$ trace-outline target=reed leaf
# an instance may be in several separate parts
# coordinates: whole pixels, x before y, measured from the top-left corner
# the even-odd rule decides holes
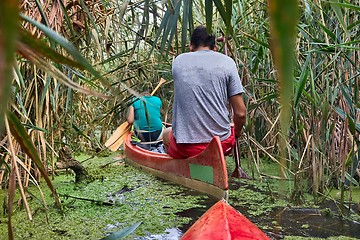
[[[349,3],[347,3],[336,1],[324,1],[330,3],[331,5],[347,8],[352,9],[356,11],[360,11],[360,6]]]
[[[160,38],[161,34],[164,30],[164,33],[167,26],[168,22],[170,19],[170,12],[168,9],[165,13],[158,30],[154,40],[153,45],[150,51],[149,56],[149,58],[155,48],[157,44],[158,39]],[[167,35],[163,34],[162,38],[167,38]],[[160,47],[160,52],[163,52],[163,48]]]
[[[281,114],[280,119],[281,131],[283,135],[280,139],[280,149],[283,153],[281,159],[282,165],[286,165],[284,160],[286,143],[284,139],[288,132],[291,113],[291,107],[289,103],[291,102],[293,89],[293,81],[294,77],[293,72],[294,52],[293,52],[295,40],[295,31],[298,19],[298,2],[295,0],[287,1],[287,4],[283,4],[283,1],[279,0],[269,0],[269,10],[271,29],[271,48],[278,74],[279,95],[281,106]],[[281,166],[281,176],[284,177],[284,170]]]
[[[12,163],[11,170],[9,176],[9,182],[8,180],[9,185],[8,194],[8,238],[9,240],[13,240],[14,238],[14,234],[12,221],[13,205],[16,189],[16,178],[15,167]]]
[[[46,172],[35,147],[32,142],[30,137],[26,132],[23,126],[19,120],[16,116],[16,115],[9,111],[7,113],[7,117],[9,124],[10,129],[15,138],[22,148],[22,149],[33,161],[36,165],[37,167],[40,171],[52,193],[54,198],[57,205],[60,209],[62,212],[62,206],[54,187],[53,186],[49,177]]]
[[[111,90],[112,90],[111,85],[108,81],[103,78],[81,54],[70,42],[63,37],[59,35],[55,32],[49,28],[24,15],[20,15],[22,19],[23,19],[37,27],[48,37],[55,42],[65,49],[73,58],[87,70],[97,78],[107,87]]]
[[[339,1],[332,1],[334,2],[330,2],[331,6],[333,9],[335,13],[337,18],[341,25],[343,29],[346,34],[346,36],[348,36],[348,32],[346,22],[345,24],[344,17],[342,11],[340,7],[337,3],[339,3]]]
[[[109,98],[109,96],[90,90],[72,81],[57,68],[53,65],[47,61],[42,58],[39,58],[39,56],[32,52],[31,51],[31,50],[26,48],[26,46],[21,46],[20,44],[19,48],[20,50],[27,58],[53,77],[59,80],[66,85],[80,92],[84,93],[88,95],[91,95],[107,99]]]
[[[213,11],[213,0],[205,0],[205,10],[206,26],[207,31],[210,35],[212,32],[212,27]]]
[[[1,4],[0,11],[0,38],[2,39],[0,42],[0,100],[0,133],[2,132],[4,121],[4,117],[7,109],[7,105],[8,99],[10,95],[10,89],[12,78],[12,74],[14,62],[15,54],[15,44],[17,35],[18,23],[18,2],[10,0],[3,0]]]
[[[359,182],[347,172],[345,174],[345,178],[354,185],[357,186],[359,186]]]
[[[176,5],[174,16],[172,18],[172,23],[170,27],[170,33],[168,41],[168,47],[167,45],[168,52],[171,48],[172,42],[174,38],[175,35],[177,35],[177,22],[180,15],[181,5],[182,1],[178,1],[180,2]]]
[[[23,185],[21,181],[21,176],[19,171],[18,166],[16,159],[16,153],[13,144],[12,136],[11,135],[9,125],[7,120],[5,117],[5,122],[8,138],[9,147],[9,151],[11,155],[12,160],[11,162],[14,167],[13,170],[15,171],[17,179],[18,179],[18,185],[20,192],[26,211],[28,215],[29,220],[32,221],[32,216],[27,200]]]
[[[176,30],[177,18],[178,17],[180,13],[181,1],[173,2],[174,5],[175,3],[175,8],[172,8],[172,3],[169,7],[168,5],[169,16],[169,21],[167,22],[167,26],[165,27],[164,32],[162,37],[162,41],[160,45],[160,50],[161,52],[164,48],[165,49],[166,42],[171,43],[172,40],[171,35],[170,33],[174,32]]]
[[[65,64],[70,66],[79,68],[83,69],[83,65],[80,64],[60,54],[46,44],[42,41],[40,41],[32,36],[31,34],[26,31],[20,28],[19,33],[19,37],[17,43],[17,45],[23,46],[25,45],[34,52],[37,54],[35,55],[40,55],[49,59],[56,63]],[[18,46],[18,50],[21,50],[21,47]]]
[[[346,114],[348,121],[348,126],[351,133],[351,134],[355,135],[356,129],[356,127],[354,119],[348,114]]]
[[[224,3],[225,1],[226,17],[225,19],[224,19],[226,27],[227,27],[227,30],[226,35],[232,34],[233,31],[231,23],[232,16],[232,12],[233,4],[232,0],[225,0]]]
[[[74,30],[73,25],[66,8],[63,1],[59,1],[63,14],[64,12],[64,17],[66,24],[67,27],[70,31],[71,35],[70,35],[73,40],[75,39],[76,35]]]
[[[187,30],[189,25],[192,24],[189,20],[190,18],[190,14],[191,8],[190,1],[192,0],[184,0],[183,3],[184,3],[183,10],[183,15],[182,19],[183,19],[182,23],[181,34],[181,48],[182,52],[185,52],[185,47],[187,43]],[[207,0],[205,1],[209,1],[211,0]],[[211,1],[212,3],[212,0]]]
[[[93,16],[94,15],[90,13],[89,9],[85,3],[84,0],[80,0],[80,4],[82,8],[87,15],[85,15],[89,18],[91,25],[92,23],[92,29],[94,29],[95,30],[97,35],[100,35],[98,28],[98,25],[95,20]],[[100,54],[102,55],[102,51]]]
[[[140,221],[130,226],[125,228],[122,230],[118,232],[115,232],[106,237],[105,237],[100,240],[115,240],[124,238],[133,232],[139,227],[142,222]]]
[[[296,87],[295,91],[294,100],[295,98],[294,104],[294,108],[297,108],[300,98],[305,86],[307,80],[309,69],[308,70],[309,63],[311,59],[311,54],[308,54],[308,55],[305,62],[302,66],[301,74],[299,79],[297,89]]]
[[[42,20],[43,20],[43,24],[48,27],[49,27],[48,19],[47,18],[43,10],[42,5],[39,0],[35,0],[36,6],[37,4],[37,9],[39,10]]]
[[[342,93],[344,97],[351,114],[353,116],[355,115],[355,111],[353,103],[349,92],[352,92],[350,91],[342,85],[339,86]]]
[[[326,26],[322,25],[319,21],[317,22],[318,24],[327,35],[335,42],[337,42],[336,34],[334,34],[330,29],[329,30]]]

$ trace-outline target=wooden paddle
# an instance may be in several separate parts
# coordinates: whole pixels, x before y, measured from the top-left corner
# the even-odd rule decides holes
[[[105,146],[110,150],[114,152],[118,150],[121,145],[124,141],[128,134],[130,133],[131,125],[126,121],[119,126],[111,136],[105,143]]]
[[[105,143],[105,146],[110,150],[114,152],[117,151],[126,138],[128,134],[129,134],[131,129],[131,125],[126,121],[127,122],[122,123],[115,131]],[[152,92],[151,95],[154,95],[155,93],[164,82],[165,84],[166,80],[162,78],[161,78],[159,83],[158,84]]]
[[[240,161],[240,155],[238,142],[238,138],[236,138],[236,140],[234,148],[234,154],[235,164],[235,168],[232,174],[231,173],[231,177],[240,178],[250,179],[250,176],[241,168]]]
[[[160,81],[153,91],[152,90],[151,96],[153,96],[163,83],[167,82],[166,81],[164,78],[160,78]]]

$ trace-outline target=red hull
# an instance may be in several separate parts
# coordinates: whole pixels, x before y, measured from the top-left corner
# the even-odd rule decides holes
[[[244,216],[224,201],[221,200],[214,205],[197,220],[188,230],[182,237],[181,240],[249,240],[268,240],[269,238],[254,224]]]
[[[218,137],[214,137],[207,148],[201,153],[193,157],[185,159],[175,159],[166,154],[157,153],[145,150],[137,146],[131,145],[131,135],[126,137],[124,150],[128,162],[141,168],[147,168],[143,170],[154,171],[151,173],[163,178],[209,194],[219,198],[227,197],[220,192],[225,190],[227,195],[228,185],[228,179],[225,159],[223,154],[220,140]]]

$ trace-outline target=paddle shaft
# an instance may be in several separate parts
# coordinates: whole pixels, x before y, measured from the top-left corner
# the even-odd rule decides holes
[[[161,78],[160,81],[153,91],[152,90],[151,96],[153,96],[163,83],[167,82],[166,81],[165,79]]]
[[[234,151],[235,165],[235,169],[237,169],[241,168],[239,156],[240,156],[238,142],[238,138],[235,139],[236,143],[235,141]]]
[[[241,168],[240,161],[240,155],[238,142],[238,138],[236,136],[236,141],[234,147],[234,152],[233,152],[235,163],[235,168],[231,176],[237,178],[250,178],[248,174]],[[224,42],[224,54],[227,55],[228,55],[228,49],[227,40],[224,36],[222,37],[217,39],[217,41],[222,42]]]
[[[241,168],[240,161],[240,156],[239,147],[238,138],[236,138],[236,141],[234,147],[234,154],[235,164],[235,168],[232,174],[231,173],[231,177],[239,178],[243,178],[250,179],[250,176]]]

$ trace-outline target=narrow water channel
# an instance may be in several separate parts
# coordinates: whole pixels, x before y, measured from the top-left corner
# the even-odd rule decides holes
[[[248,207],[243,207],[235,206],[235,208],[263,230],[271,239],[282,239],[286,236],[296,236],[308,238],[325,238],[338,236],[360,239],[360,222],[349,220],[338,215],[338,207],[331,201],[326,201],[317,208],[313,208],[285,207],[273,209],[270,213],[261,215],[256,217],[247,213]],[[140,237],[135,239],[142,240],[149,240],[153,239],[162,240],[175,240],[180,238],[196,221],[200,217],[213,205],[217,202],[217,199],[210,197],[201,201],[201,207],[192,208],[176,214],[181,217],[188,217],[192,219],[189,223],[178,228],[168,229],[165,234],[152,235],[145,237]],[[188,188],[182,194],[187,195],[202,194]],[[357,208],[353,206],[352,212],[356,214]],[[234,187],[239,183],[229,182]],[[233,201],[230,197],[229,202]]]
[[[113,155],[106,158],[95,158],[91,161],[86,161],[86,167],[94,178],[94,181],[80,185],[74,184],[74,175],[70,172],[64,172],[54,178],[53,183],[61,197],[62,203],[65,211],[63,215],[52,205],[53,201],[49,190],[43,181],[41,186],[49,209],[45,211],[41,198],[35,187],[27,189],[34,219],[33,224],[26,220],[25,211],[17,203],[13,217],[13,222],[16,239],[32,240],[55,239],[83,239],[98,240],[105,236],[123,229],[137,222],[142,221],[142,225],[126,239],[147,240],[177,240],[212,206],[216,203],[217,199],[160,179],[125,164],[121,161],[115,163]],[[328,201],[317,207],[302,207],[290,206],[287,200],[276,196],[276,187],[269,183],[251,180],[240,181],[230,178],[229,203],[273,239],[280,239],[290,236],[326,238],[332,236],[344,236],[360,240],[360,223],[339,217],[338,208],[333,202]],[[7,215],[0,212],[0,240],[7,239]],[[358,210],[353,206],[353,215],[359,215]],[[0,192],[0,202],[4,201],[2,192]]]

